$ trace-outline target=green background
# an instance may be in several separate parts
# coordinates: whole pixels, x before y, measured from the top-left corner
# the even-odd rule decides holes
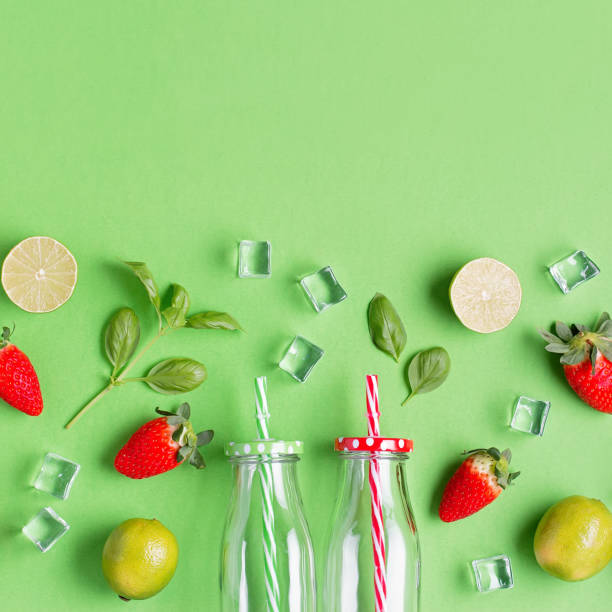
[[[547,507],[570,493],[598,497],[610,505],[610,418],[583,405],[567,387],[555,357],[547,355],[535,329],[556,319],[592,323],[610,303],[611,106],[612,5],[607,1],[334,2],[84,1],[0,1],[0,153],[0,254],[28,235],[50,235],[67,244],[79,262],[79,282],[71,301],[50,315],[27,315],[0,295],[0,320],[16,326],[14,339],[36,365],[45,398],[45,411],[35,419],[3,406],[0,531],[3,610],[124,610],[107,587],[98,566],[102,544],[114,525],[132,516],[157,517],[177,535],[181,549],[179,568],[171,584],[156,598],[129,606],[151,610],[218,609],[218,557],[232,474],[222,454],[222,442],[254,435],[252,377],[267,374],[276,437],[301,437],[307,445],[299,476],[322,579],[326,529],[338,480],[332,438],[364,432],[364,373],[380,374],[383,433],[415,439],[408,479],[423,550],[423,611],[606,609],[612,595],[610,567],[589,581],[569,585],[546,575],[536,564],[531,549],[536,522]],[[142,366],[179,354],[201,359],[209,369],[209,381],[185,397],[193,406],[195,427],[215,429],[215,442],[204,451],[209,467],[202,473],[185,467],[146,481],[131,481],[113,471],[112,458],[133,430],[150,418],[156,405],[173,409],[182,398],[160,396],[139,383],[112,392],[68,433],[62,426],[104,383],[108,370],[100,339],[104,324],[115,309],[129,304],[141,315],[144,338],[154,333],[154,316],[138,283],[119,263],[120,258],[147,261],[163,290],[174,280],[189,289],[195,309],[227,310],[240,320],[248,334],[183,330],[160,342]],[[447,285],[457,267],[477,256],[495,256],[515,269],[523,284],[523,305],[507,330],[482,337],[461,327],[448,306]],[[522,475],[515,487],[475,517],[447,526],[435,515],[442,487],[466,447],[510,446]],[[388,295],[402,316],[410,337],[400,367],[370,344],[366,324],[366,304],[377,290]],[[448,348],[453,370],[445,386],[400,408],[406,389],[402,374],[407,357],[434,344]],[[70,498],[63,502],[31,489],[32,479],[46,451],[55,451],[83,465]],[[565,297],[554,284],[545,266],[577,248],[585,248],[603,271],[600,276]],[[330,263],[349,295],[345,302],[317,316],[295,279]],[[474,591],[468,561],[503,552],[512,558],[516,588],[484,596]],[[40,507],[49,504],[73,525],[63,540],[43,556],[18,531]],[[326,350],[307,383],[300,385],[275,366],[292,337],[300,333]],[[545,436],[540,439],[508,430],[513,399],[521,393],[553,401]],[[236,277],[236,242],[242,238],[272,241],[272,279],[244,280]]]

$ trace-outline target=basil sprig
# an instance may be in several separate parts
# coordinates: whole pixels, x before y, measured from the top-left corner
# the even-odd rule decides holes
[[[449,375],[451,362],[448,352],[443,347],[436,347],[420,352],[408,363],[405,372],[405,377],[410,387],[411,391],[407,398],[402,402],[402,406],[409,400],[417,394],[430,392],[442,385]]]
[[[376,293],[369,305],[368,312],[368,323],[370,335],[373,342],[380,350],[388,354],[397,362],[405,346],[407,337],[405,328],[397,312],[388,298],[380,293]]]
[[[108,385],[91,400],[65,425],[69,429],[81,416],[107,393],[115,387],[130,382],[139,381],[147,383],[154,390],[163,394],[175,394],[188,392],[195,389],[206,380],[207,374],[205,366],[198,361],[185,357],[166,359],[151,368],[146,376],[129,378],[125,377],[133,367],[160,338],[178,329],[185,328],[197,329],[242,330],[240,325],[229,313],[209,311],[189,315],[191,300],[185,288],[178,284],[172,284],[172,296],[168,305],[163,308],[158,286],[146,264],[142,262],[125,262],[144,287],[158,318],[158,332],[134,357],[140,338],[140,325],[136,313],[130,308],[125,307],[118,310],[111,318],[105,331],[104,340],[106,354],[112,366]]]

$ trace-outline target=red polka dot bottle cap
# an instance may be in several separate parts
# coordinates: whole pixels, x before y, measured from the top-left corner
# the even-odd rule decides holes
[[[335,439],[335,450],[344,452],[385,451],[398,453],[411,452],[413,449],[413,441],[409,439],[368,436],[369,437],[340,437]]]

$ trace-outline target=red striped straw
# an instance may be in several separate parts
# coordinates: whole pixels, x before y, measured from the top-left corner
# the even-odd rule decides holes
[[[369,483],[371,494],[371,511],[372,521],[371,528],[373,548],[374,566],[375,608],[376,612],[386,612],[386,599],[387,589],[385,571],[385,552],[384,529],[382,510],[382,501],[380,468],[379,461],[375,458],[371,458],[369,469]],[[379,408],[378,379],[377,375],[366,375],[366,389],[368,432],[368,436],[380,437],[379,419],[380,413]]]

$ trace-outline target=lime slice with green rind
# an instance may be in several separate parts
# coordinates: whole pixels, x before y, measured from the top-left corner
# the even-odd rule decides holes
[[[455,275],[451,283],[449,293],[451,303],[454,310],[461,323],[471,330],[483,333],[490,333],[507,327],[517,314],[520,306],[522,293],[519,279],[513,270],[503,263],[492,258],[485,257],[473,260],[464,265]]]
[[[65,246],[53,238],[36,236],[25,239],[14,247],[6,257],[2,265],[1,282],[10,300],[27,312],[40,313],[53,311],[65,303],[73,293],[77,280],[77,264],[75,258]]]

